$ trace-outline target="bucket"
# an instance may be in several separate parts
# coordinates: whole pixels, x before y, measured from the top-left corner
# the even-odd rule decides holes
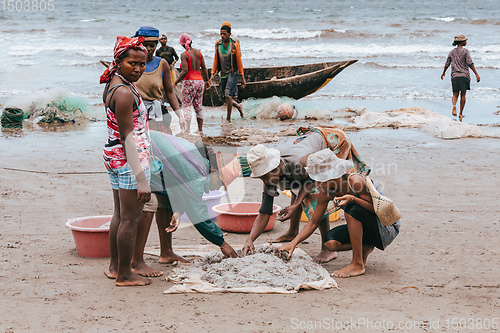
[[[111,221],[112,215],[107,215],[105,216],[97,216],[83,217],[67,220],[66,227],[72,230],[73,237],[75,242],[78,254],[84,257],[91,257],[95,258],[110,257],[109,234],[109,226],[100,227]]]
[[[216,218],[216,214],[212,209],[214,206],[220,204],[222,198],[226,195],[226,191],[221,190],[217,190],[215,191],[209,191],[209,193],[204,193],[202,199],[206,204],[208,209],[208,212],[210,219],[214,220]],[[190,222],[190,220],[185,213],[181,217],[181,222]]]
[[[217,223],[220,228],[225,231],[239,233],[250,233],[255,219],[258,215],[261,204],[260,202],[238,202],[234,203],[228,203],[216,205],[212,209],[217,215]],[[269,222],[263,231],[269,231],[275,226],[276,213],[282,208],[276,205],[273,205],[273,213],[270,217]]]

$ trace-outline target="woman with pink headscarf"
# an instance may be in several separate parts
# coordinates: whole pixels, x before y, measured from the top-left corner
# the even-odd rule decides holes
[[[203,121],[203,110],[202,105],[204,88],[208,89],[210,85],[208,81],[208,74],[203,57],[200,50],[191,47],[192,41],[191,37],[187,33],[180,36],[180,44],[187,50],[181,54],[181,73],[173,84],[175,85],[183,80],[182,91],[181,89],[183,113],[189,129],[191,124],[192,113],[191,108],[193,108],[195,112],[198,125],[198,131],[200,135],[204,133],[202,131]]]

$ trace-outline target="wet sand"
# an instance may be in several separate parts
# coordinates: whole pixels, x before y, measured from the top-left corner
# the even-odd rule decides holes
[[[498,275],[500,221],[499,162],[500,141],[486,138],[478,139],[442,140],[412,129],[372,129],[348,133],[357,149],[373,170],[372,178],[382,183],[386,194],[394,199],[403,213],[402,232],[384,252],[376,250],[369,257],[365,276],[336,280],[342,291],[304,291],[294,295],[210,294],[164,295],[163,291],[172,285],[161,278],[155,278],[149,287],[119,288],[102,273],[109,259],[82,258],[78,255],[70,231],[64,224],[68,218],[112,214],[112,194],[100,155],[106,133],[101,124],[91,124],[78,131],[32,132],[0,137],[0,251],[1,255],[0,278],[0,330],[7,332],[37,331],[42,332],[67,331],[102,332],[127,330],[157,332],[279,332],[332,330],[331,324],[353,331],[378,331],[453,332],[466,330],[451,325],[470,318],[476,323],[485,324],[496,316],[500,307]],[[230,192],[243,189],[243,201],[260,201],[262,184],[257,180],[245,178],[230,188]],[[208,244],[192,226],[176,231],[173,245]],[[278,237],[287,227],[287,223],[277,223],[273,230],[262,235],[256,243],[263,243]],[[350,259],[348,251],[324,266],[330,272],[346,265]],[[315,255],[320,247],[319,231],[310,238],[313,242],[299,246],[311,255]],[[147,255],[148,264],[169,274],[173,266],[157,264],[154,256]],[[242,244],[247,235],[228,234],[224,237],[230,244]],[[158,246],[157,227],[153,226],[147,246]],[[272,145],[282,147],[290,143],[293,137],[285,137]],[[275,201],[284,208],[289,199],[283,194]],[[249,146],[236,148],[244,155]],[[407,329],[398,329],[398,325],[405,325]]]

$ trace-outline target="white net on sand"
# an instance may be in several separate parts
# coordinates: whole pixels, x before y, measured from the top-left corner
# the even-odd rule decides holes
[[[313,262],[309,256],[300,249],[296,249],[291,259],[287,260],[284,254],[275,253],[275,247],[270,245],[256,246],[256,254],[243,257],[224,259],[222,254],[218,253],[196,260],[193,264],[176,268],[167,279],[178,284],[165,291],[165,293],[196,292],[210,292],[219,291],[257,293],[294,293],[301,289],[324,289],[337,287],[335,282],[324,268]]]
[[[456,139],[468,137],[483,137],[486,135],[479,126],[456,121],[436,112],[422,108],[416,107],[409,107],[405,108],[383,112],[371,112],[365,109],[357,111],[358,115],[352,119],[354,125],[348,125],[343,128],[348,129],[362,129],[379,127],[384,127],[397,128],[401,127],[408,128],[419,128],[433,135],[438,138],[447,139]]]

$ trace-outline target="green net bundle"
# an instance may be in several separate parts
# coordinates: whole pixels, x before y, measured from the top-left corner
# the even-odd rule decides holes
[[[76,117],[83,114],[83,110],[79,107],[71,107],[63,100],[59,101],[53,101],[48,103],[46,107],[35,110],[33,114],[33,118],[39,118],[38,123],[62,123],[75,122]]]
[[[2,127],[7,128],[18,128],[22,127],[22,122],[25,116],[24,111],[18,108],[8,107],[4,109],[4,110],[1,117],[0,116],[0,121],[2,125]]]

